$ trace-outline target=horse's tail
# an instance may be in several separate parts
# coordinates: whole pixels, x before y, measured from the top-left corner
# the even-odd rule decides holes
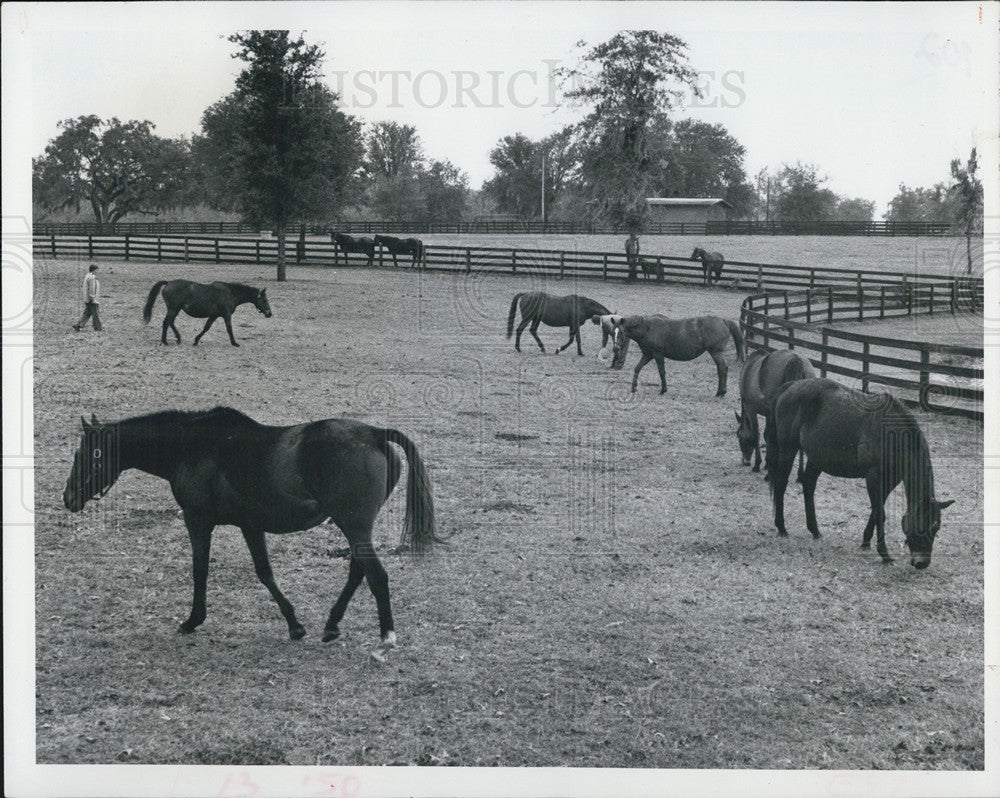
[[[160,290],[168,281],[163,280],[155,283],[150,292],[143,310],[143,317],[144,323],[148,324],[151,321],[152,311],[155,301]]]
[[[417,451],[415,444],[406,436],[396,429],[385,429],[386,440],[400,446],[406,455],[408,466],[406,505],[403,530],[400,541],[401,546],[408,544],[415,553],[423,553],[434,543],[445,542],[437,534],[435,528],[432,488],[422,460]]]
[[[738,324],[731,320],[725,318],[725,322],[730,332],[737,349],[737,354],[739,362],[745,362],[745,352],[744,339],[742,333]]]
[[[514,323],[516,315],[518,302],[523,295],[522,293],[518,293],[514,297],[511,303],[508,317],[507,332],[507,337],[510,338],[513,333]]]

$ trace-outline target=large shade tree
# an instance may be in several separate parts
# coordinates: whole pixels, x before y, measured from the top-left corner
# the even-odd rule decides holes
[[[190,158],[189,144],[182,139],[168,139],[155,136],[152,122],[134,120],[123,122],[116,118],[105,121],[93,114],[59,122],[61,131],[47,146],[43,155],[33,161],[33,199],[38,206],[49,211],[90,207],[98,224],[113,224],[130,214],[154,215],[166,209],[185,204],[191,199]]]
[[[959,159],[952,160],[950,166],[953,182],[952,193],[957,203],[957,216],[956,221],[966,237],[967,272],[971,274],[973,268],[972,249],[972,237],[977,234],[981,235],[984,229],[984,191],[982,183],[978,176],[978,160],[977,151],[974,147],[967,162],[963,165]]]
[[[696,72],[687,62],[686,42],[668,33],[649,30],[632,30],[621,32],[586,52],[579,68],[561,70],[566,98],[590,109],[576,128],[580,145],[580,175],[585,193],[597,219],[623,226],[637,226],[643,219],[657,161],[650,152],[650,136],[652,129],[671,113],[687,92],[700,96]]]
[[[278,240],[277,280],[285,280],[285,232],[291,222],[333,214],[350,196],[360,169],[363,150],[359,124],[337,108],[338,96],[319,81],[323,53],[317,45],[307,45],[302,37],[292,39],[286,30],[245,31],[228,37],[238,48],[234,57],[246,63],[236,80],[235,92],[209,108],[202,117],[202,136],[194,143],[201,169],[210,187],[209,198],[216,207],[239,212],[248,222],[273,228]]]

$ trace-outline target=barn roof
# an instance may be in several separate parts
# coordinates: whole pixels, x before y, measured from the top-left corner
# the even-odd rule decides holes
[[[720,198],[667,198],[651,197],[646,199],[646,202],[651,205],[678,206],[700,207],[709,206],[720,205],[733,210],[733,206],[724,199]]]

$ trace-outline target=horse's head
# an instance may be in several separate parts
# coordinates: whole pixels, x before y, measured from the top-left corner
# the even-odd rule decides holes
[[[739,445],[741,452],[743,465],[748,467],[751,463],[751,457],[758,442],[757,436],[752,431],[750,421],[750,416],[744,411],[743,416],[739,413],[734,413],[738,424],[737,435]]]
[[[611,334],[614,354],[617,357],[626,345],[628,340],[627,320],[623,317],[611,318],[612,329]]]
[[[926,501],[919,501],[915,507],[909,508],[907,513],[903,515],[901,522],[907,545],[911,553],[911,564],[918,569],[929,567],[934,539],[941,525],[941,510],[953,504],[954,500],[940,502],[929,496]]]
[[[254,300],[254,305],[265,317],[269,318],[273,315],[266,294],[266,288],[259,290]]]
[[[89,423],[81,417],[83,432],[78,449],[75,454],[73,466],[64,491],[64,505],[72,512],[79,512],[90,499],[102,498],[114,483],[120,472],[120,463],[117,426],[113,424],[101,424],[94,415]]]
[[[378,234],[376,234],[373,239],[376,246],[381,246],[383,241],[383,236]]]
[[[691,260],[697,260],[701,259],[701,255],[703,254],[703,250],[700,248],[695,248],[692,253],[690,257]]]

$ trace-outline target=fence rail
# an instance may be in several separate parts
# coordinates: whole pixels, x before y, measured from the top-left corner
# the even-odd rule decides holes
[[[954,227],[948,223],[925,222],[875,221],[867,222],[845,221],[802,222],[745,220],[741,221],[674,222],[650,222],[643,227],[643,235],[694,235],[701,236],[748,235],[889,236],[938,237],[956,235]],[[623,234],[628,232],[622,227],[586,223],[530,220],[475,220],[467,222],[417,222],[401,220],[375,221],[344,220],[325,223],[299,224],[289,228],[297,233],[304,228],[311,235],[327,235],[334,231],[351,234],[398,233],[423,234]],[[106,224],[83,222],[41,222],[33,225],[35,234],[80,235],[169,235],[174,234],[259,235],[259,228],[240,222],[149,221]]]
[[[802,291],[769,291],[746,296],[741,307],[741,323],[749,348],[770,351],[776,348],[775,344],[804,350],[821,375],[837,374],[853,380],[861,391],[868,392],[872,385],[886,385],[897,389],[903,401],[928,411],[959,415],[980,420],[984,417],[983,349],[905,340],[857,333],[818,325],[843,320],[860,320],[922,313],[953,312],[957,309],[953,293],[943,295],[932,283],[907,290],[887,300],[884,289],[875,296],[861,292],[845,292],[831,286]]]
[[[740,318],[751,348],[770,349],[775,342],[819,354],[813,361],[822,374],[835,373],[859,380],[863,391],[875,382],[900,388],[911,395],[903,400],[930,410],[983,419],[982,349],[939,345],[862,335],[816,325],[909,315],[977,311],[983,307],[983,279],[949,275],[864,271],[727,261],[723,274],[729,287],[756,290],[743,301]],[[273,239],[207,236],[114,236],[38,234],[33,235],[33,251],[37,256],[266,265],[276,263],[278,242]],[[623,279],[629,275],[625,253],[516,248],[428,245],[423,269],[456,273],[524,273],[562,278]],[[703,277],[700,263],[675,256],[645,256],[641,259],[640,284],[652,287],[662,283],[701,284]],[[339,253],[332,241],[307,239],[288,242],[289,265],[357,267],[367,265],[366,255]],[[379,249],[373,265],[390,267],[391,256]],[[411,264],[407,256],[398,259],[404,268]]]

